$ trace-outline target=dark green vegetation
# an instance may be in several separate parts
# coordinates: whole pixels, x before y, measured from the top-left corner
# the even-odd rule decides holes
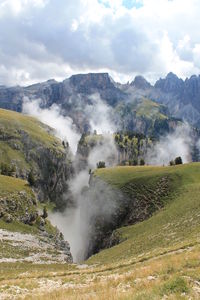
[[[149,151],[153,145],[153,140],[144,136],[143,134],[140,134],[128,132],[124,133],[120,132],[113,134],[114,143],[116,147],[116,149],[113,144],[112,146],[110,135],[106,136],[99,134],[83,134],[79,142],[77,154],[80,167],[87,165],[87,159],[91,151],[96,147],[101,147],[102,145],[107,146],[110,142],[111,144],[109,147],[113,147],[113,152],[108,159],[110,165],[116,164],[121,165],[144,165],[145,163],[144,159]]]
[[[141,134],[158,137],[159,136],[168,133],[171,129],[178,124],[178,120],[169,117],[168,111],[165,106],[159,104],[147,98],[140,96],[132,98],[128,103],[121,102],[114,108],[114,113],[118,127],[122,132],[133,131]]]
[[[0,166],[0,174],[8,176],[15,176],[16,170],[16,169],[15,165],[9,165],[5,163],[1,163]]]
[[[176,157],[174,163],[175,161],[175,165],[178,165],[183,163],[182,160],[183,159],[179,156],[180,157]]]
[[[59,205],[60,197],[68,188],[66,182],[70,176],[71,168],[69,149],[63,146],[60,140],[54,137],[52,129],[51,129],[34,118],[13,112],[0,109],[0,164],[1,174],[17,177],[24,179],[29,179],[30,184],[35,186],[38,190],[39,198],[43,201],[51,200],[55,202]]]
[[[105,168],[106,166],[105,162],[103,161],[99,161],[97,164],[97,168]]]
[[[171,166],[183,164],[182,158],[180,157],[181,156],[177,157],[173,160],[170,161],[169,164]],[[194,161],[196,161],[195,159]]]
[[[144,157],[146,157],[148,150],[153,146],[153,142],[151,138],[148,138],[141,134],[139,134],[127,132],[128,133],[119,133],[115,134],[114,138],[115,142],[118,152],[118,164],[121,165],[139,165],[137,164],[143,165],[145,164]]]
[[[35,184],[35,178],[32,170],[31,170],[28,175],[28,181],[30,185],[30,186],[34,186]]]

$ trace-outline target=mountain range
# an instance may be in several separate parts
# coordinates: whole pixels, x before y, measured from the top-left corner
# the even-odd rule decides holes
[[[82,132],[90,130],[90,115],[94,111],[90,108],[95,105],[97,96],[106,105],[110,108],[109,117],[115,124],[117,130],[128,130],[139,132],[145,134],[151,134],[163,129],[170,130],[179,119],[189,122],[192,126],[200,128],[200,76],[194,75],[184,80],[180,79],[174,73],[169,73],[164,79],[160,79],[152,86],[143,76],[136,76],[132,82],[125,84],[116,83],[107,73],[90,73],[88,74],[80,74],[74,75],[62,82],[58,82],[52,79],[45,82],[25,87],[18,86],[12,87],[0,86],[0,107],[20,112],[23,110],[23,103],[24,99],[40,99],[40,106],[43,108],[50,108],[54,103],[61,107],[63,115],[71,117],[78,128]]]

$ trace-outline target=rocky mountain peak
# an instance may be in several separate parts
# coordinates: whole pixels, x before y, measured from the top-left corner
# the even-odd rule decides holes
[[[51,84],[56,84],[58,82],[54,79],[50,79],[46,81],[48,82],[46,83]]]
[[[132,81],[130,85],[138,89],[148,89],[152,86],[151,85],[143,76],[136,76],[133,82]]]
[[[169,72],[166,77],[166,79],[171,79],[175,80],[179,79],[177,75],[172,72]]]
[[[155,88],[159,88],[162,92],[169,93],[179,94],[181,91],[184,85],[184,81],[181,79],[177,77],[178,76],[171,72],[167,74],[166,78],[162,79],[160,78],[155,84]]]
[[[114,85],[113,84],[108,73],[87,73],[89,74],[84,74],[72,75],[69,80],[70,80],[70,84],[74,87],[75,87],[78,92],[83,93],[87,92],[89,93],[94,89],[100,89],[104,90],[109,88],[113,88]]]

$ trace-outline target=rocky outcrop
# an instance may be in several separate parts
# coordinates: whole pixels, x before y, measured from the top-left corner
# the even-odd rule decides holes
[[[107,89],[111,89],[114,87],[113,83],[112,83],[108,73],[91,73],[87,74],[80,74],[71,76],[69,80],[71,85],[74,86],[75,90],[79,93],[84,93],[91,94],[96,89],[106,90]]]
[[[8,223],[9,223],[15,220],[16,221],[21,222],[25,224],[33,225],[36,221],[39,216],[37,211],[36,208],[36,199],[34,195],[30,195],[25,192],[27,191],[19,191],[21,192],[10,194],[6,196],[1,196],[0,199],[0,218],[1,218]]]
[[[52,261],[55,254],[57,255],[56,262],[72,262],[72,256],[70,251],[70,247],[68,242],[64,240],[62,233],[56,228],[54,228],[44,215],[39,212],[37,206],[37,201],[34,193],[29,193],[24,190],[18,192],[12,193],[8,193],[4,196],[0,196],[0,220],[1,220],[7,223],[17,222],[18,224],[22,223],[28,226],[26,230],[28,233],[32,226],[36,232],[34,236],[30,234],[29,235],[25,235],[18,233],[7,234],[4,238],[4,231],[0,230],[0,236],[2,244],[7,240],[9,235],[12,235],[12,243],[15,239],[15,236],[18,236],[18,240],[17,240],[20,245],[16,245],[15,243],[14,247],[20,246],[18,251],[22,251],[24,247],[26,248],[30,248],[29,251],[33,251],[30,245],[32,241],[33,247],[39,249],[34,249],[39,255],[38,251],[41,252],[41,256],[37,257],[36,262],[33,256],[33,262],[40,263],[43,261],[42,257],[47,260],[47,258]],[[24,256],[22,260],[25,261],[28,259],[30,262],[31,260],[30,256],[29,258]],[[50,252],[54,253],[53,257],[48,256]],[[45,247],[43,249],[40,245],[44,243]],[[0,254],[0,261],[3,261],[3,256],[2,258]]]
[[[50,235],[46,232],[42,232],[39,234],[25,233],[8,231],[4,229],[0,229],[0,235],[1,245],[3,245],[5,249],[9,246],[12,251],[7,251],[5,255],[4,252],[0,252],[0,263],[7,263],[26,262],[36,264],[53,264],[57,263],[61,264],[72,263],[72,258],[68,242],[64,241],[60,235],[59,231],[54,235]]]

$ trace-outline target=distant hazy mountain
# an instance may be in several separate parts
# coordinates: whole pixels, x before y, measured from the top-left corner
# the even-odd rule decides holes
[[[165,79],[161,79],[156,82],[155,86],[155,90],[157,90],[163,94],[155,100],[166,105],[167,105],[171,113],[176,116],[184,119],[193,125],[200,127],[200,76],[196,76],[194,75],[184,81],[176,76],[175,74],[169,73]]]
[[[47,108],[56,102],[62,109],[62,113],[67,116],[70,116],[81,131],[86,131],[90,129],[89,121],[92,113],[91,107],[95,105],[94,95],[99,95],[104,103],[110,107],[110,117],[115,124],[117,129],[137,131],[146,134],[150,134],[165,130],[169,130],[174,127],[177,120],[173,118],[180,118],[185,120],[195,126],[200,127],[200,76],[194,76],[184,81],[180,79],[174,74],[170,73],[163,79],[159,79],[153,86],[141,76],[137,76],[131,83],[123,84],[116,83],[107,73],[91,73],[89,74],[82,74],[74,75],[62,82],[51,80],[26,87],[10,87],[0,86],[0,107],[21,112],[24,97],[31,99],[41,99],[40,107]]]

